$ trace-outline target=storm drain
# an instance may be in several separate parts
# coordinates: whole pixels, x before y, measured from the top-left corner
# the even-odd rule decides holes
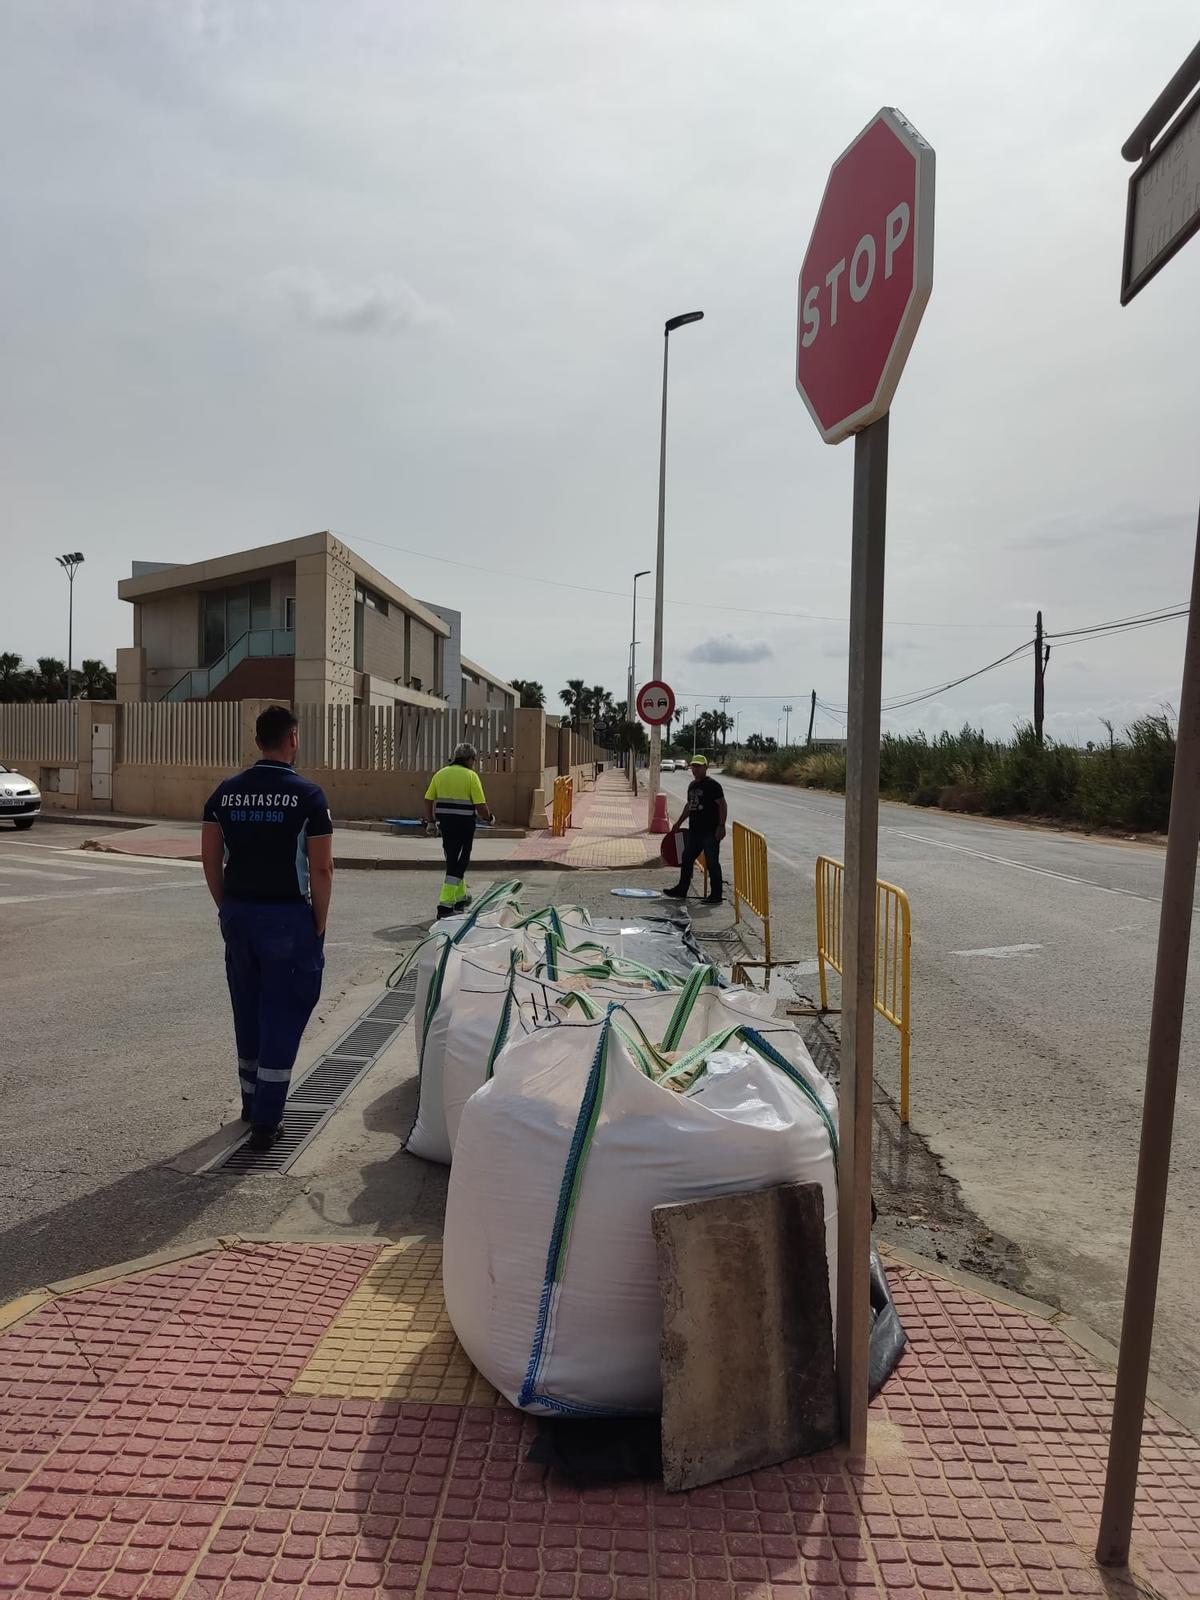
[[[406,1024],[415,1006],[416,978],[415,970],[397,987],[376,1000],[291,1088],[284,1113],[284,1134],[277,1144],[265,1152],[252,1152],[244,1141],[212,1162],[208,1170],[250,1174],[285,1172]]]

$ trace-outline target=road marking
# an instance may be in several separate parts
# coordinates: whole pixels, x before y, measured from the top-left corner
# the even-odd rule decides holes
[[[72,874],[53,870],[49,867],[39,868],[23,865],[10,864],[6,858],[0,857],[0,876],[9,875],[29,875],[60,882],[73,882],[77,881]]]
[[[161,874],[167,867],[127,866],[118,860],[60,859],[40,869],[32,866],[21,860],[17,853],[0,849],[0,871],[10,871],[43,872],[52,867],[55,873],[62,873],[64,869],[70,869],[69,873],[91,873],[98,868],[102,876],[106,872],[117,871],[137,876]]]
[[[954,956],[963,957],[983,956],[998,959],[1006,959],[1019,956],[1026,956],[1042,948],[1042,944],[1017,944],[1008,946],[959,950],[951,952]]]
[[[94,887],[86,890],[71,891],[56,891],[44,894],[8,896],[0,895],[0,905],[36,903],[81,898],[152,893],[175,888],[199,888],[205,886],[197,880],[181,880],[176,882],[163,882],[152,885]],[[66,881],[78,882],[74,879]]]
[[[1092,888],[1107,894],[1133,899],[1147,904],[1158,905],[1160,899],[1101,884],[1095,881],[1037,866],[959,845],[937,840],[927,834],[905,832],[898,829],[888,829],[899,837],[931,846],[964,854],[990,862],[1077,885]]]

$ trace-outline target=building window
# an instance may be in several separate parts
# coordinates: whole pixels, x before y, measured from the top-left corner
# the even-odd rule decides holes
[[[249,631],[270,629],[272,620],[270,580],[259,580],[254,582],[203,592],[202,646],[204,666],[211,665]]]
[[[355,594],[356,604],[366,606],[384,616],[388,615],[389,607],[388,602],[385,598],[363,585],[356,585]]]
[[[285,601],[284,626],[287,631],[295,632],[295,620],[296,600],[295,596],[286,596]]]

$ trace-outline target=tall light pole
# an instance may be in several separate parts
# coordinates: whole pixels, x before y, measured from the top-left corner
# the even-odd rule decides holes
[[[653,643],[653,677],[660,681],[662,676],[665,533],[666,444],[667,432],[667,389],[669,338],[671,332],[687,324],[701,320],[705,313],[698,311],[672,317],[664,324],[664,352],[661,419],[654,638]],[[656,804],[660,786],[661,729],[656,726],[652,728],[648,780],[648,811],[650,827],[654,826]],[[663,832],[667,826],[664,818]]]
[[[67,685],[67,701],[73,700],[73,584],[77,569],[84,561],[83,553],[77,552],[56,556],[56,560],[66,573],[69,581],[68,642]]]
[[[790,715],[794,707],[790,704],[783,704],[783,710],[785,717],[784,748],[788,747],[790,735]]]
[[[650,569],[645,569],[634,574],[632,587],[633,601],[631,639],[629,663],[627,707],[627,722],[632,725],[635,720],[634,697],[636,689],[636,646],[637,583],[641,577],[650,575]],[[631,744],[627,754],[627,773],[635,796],[637,791],[636,762],[636,752]]]
[[[727,715],[726,708],[731,698],[727,693],[718,697],[720,707],[721,725],[721,742],[722,762],[724,758],[726,746],[726,734],[725,719]]]
[[[735,718],[735,750],[740,753],[740,718],[743,713],[744,708],[738,711]]]

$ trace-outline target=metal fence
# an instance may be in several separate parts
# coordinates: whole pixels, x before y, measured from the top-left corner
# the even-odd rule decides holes
[[[772,961],[771,918],[768,873],[767,841],[762,834],[734,821],[732,827],[733,877],[735,922],[741,922],[741,909],[743,904],[756,914],[762,925],[765,965],[769,977]]]
[[[875,1010],[898,1029],[900,1037],[900,1121],[907,1126],[909,1119],[909,1093],[911,1021],[911,913],[906,892],[880,879],[876,889],[876,939],[873,1000]],[[816,863],[816,914],[821,1011],[829,1011],[826,967],[842,973],[843,884],[844,870],[841,862],[821,856]]]
[[[433,771],[449,762],[458,743],[469,742],[479,751],[477,770],[484,774],[510,773],[513,766],[514,727],[511,713],[503,709],[444,711],[402,705],[370,706],[305,704],[297,707],[300,739],[300,759],[305,768],[374,771]]]
[[[55,704],[19,703],[0,704],[0,765],[20,759],[45,765],[76,762],[78,757],[77,722],[77,703]]]
[[[235,768],[241,764],[241,704],[236,701],[200,701],[192,702],[129,702],[123,708],[119,761],[133,765],[172,765]]]

